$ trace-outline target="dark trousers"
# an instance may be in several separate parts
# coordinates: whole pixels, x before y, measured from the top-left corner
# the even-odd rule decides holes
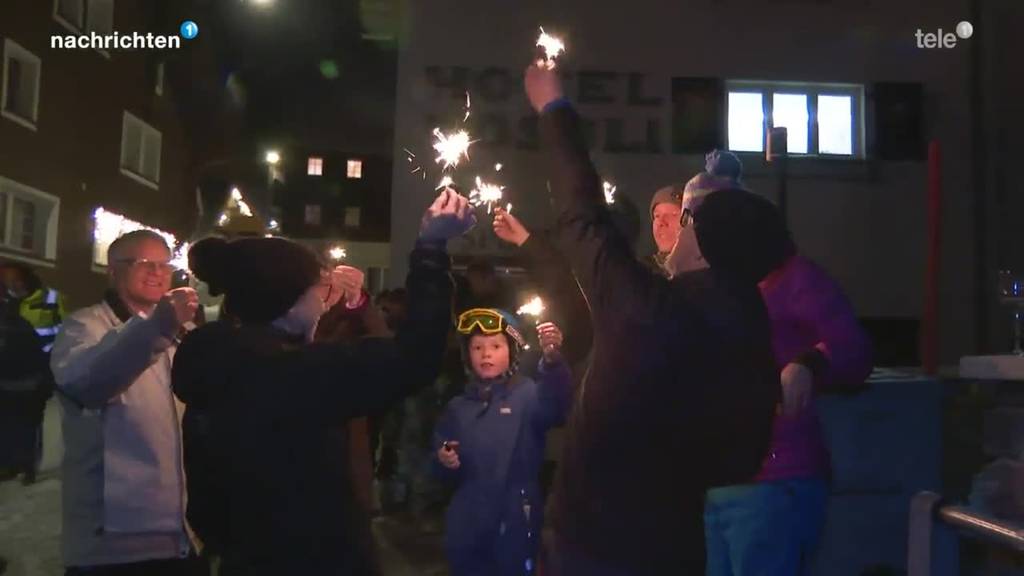
[[[83,567],[70,567],[66,569],[65,576],[210,576],[210,569],[207,559],[193,556],[185,559],[175,559],[155,560],[133,563]]]

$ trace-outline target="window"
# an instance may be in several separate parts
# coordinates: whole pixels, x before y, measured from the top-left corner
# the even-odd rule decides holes
[[[758,93],[730,92],[728,98],[728,135],[729,149],[737,151],[759,152],[763,150],[764,140],[764,122],[762,94]]]
[[[113,32],[114,8],[114,0],[88,0],[88,10],[86,16],[86,23],[87,31],[96,33],[100,35],[111,35]]]
[[[729,83],[728,98],[728,149],[742,152],[764,152],[765,131],[772,127],[787,127],[787,149],[790,154],[856,157],[863,157],[863,86],[834,84],[776,83],[736,81]]]
[[[818,144],[819,152],[823,154],[853,155],[853,139],[852,128],[854,124],[853,97],[848,95],[839,96],[833,95],[818,95]]]
[[[54,16],[57,21],[74,32],[79,33],[83,29],[84,23],[84,0],[54,0]]]
[[[360,226],[361,214],[361,208],[357,207],[347,207],[345,210],[344,223],[345,227],[357,228]]]
[[[307,225],[318,226],[321,224],[321,205],[305,205],[305,211],[304,220]]]
[[[316,157],[310,157],[308,160],[308,169],[307,171],[308,175],[321,176],[323,171],[323,159]]]
[[[59,199],[53,196],[4,178],[0,178],[0,247],[16,254],[39,259],[52,260],[56,259],[56,247],[59,204]]]
[[[126,111],[123,120],[121,159],[121,169],[122,173],[150,187],[156,189],[159,182],[161,149],[162,138],[161,133],[138,118]]]
[[[4,43],[3,77],[2,82],[2,108],[0,114],[9,119],[35,131],[38,115],[39,92],[41,75],[41,60],[10,39],[6,39]]]
[[[350,179],[362,179],[362,161],[355,159],[349,159],[347,163],[347,177]]]

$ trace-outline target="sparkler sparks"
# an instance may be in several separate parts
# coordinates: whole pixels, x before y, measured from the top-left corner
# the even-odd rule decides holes
[[[604,180],[603,184],[603,188],[606,204],[610,205],[615,203],[615,195],[617,187],[612,183]]]
[[[544,57],[543,62],[548,69],[553,69],[556,64],[555,59],[565,51],[565,45],[561,38],[547,34],[541,26],[540,33],[536,45],[544,50]]]
[[[464,117],[463,122],[464,123],[469,119],[470,115],[471,102],[469,93],[467,90],[466,94],[466,98],[465,113]]]
[[[433,134],[436,140],[433,146],[434,150],[438,152],[438,156],[435,161],[439,164],[443,164],[442,170],[457,167],[462,158],[469,158],[468,150],[470,145],[474,143],[470,138],[469,134],[466,130],[461,130],[448,134],[442,133],[439,128],[435,128]]]
[[[435,190],[441,190],[449,187],[454,183],[451,177],[447,175],[444,175]]]
[[[347,251],[343,247],[337,246],[333,246],[329,251],[329,255],[332,260],[339,261],[347,257]]]
[[[518,309],[517,314],[533,316],[535,319],[539,319],[541,315],[546,309],[542,299],[538,296],[534,296],[529,302]]]
[[[502,199],[504,187],[495,184],[484,182],[478,175],[475,180],[477,186],[470,192],[469,199],[470,203],[475,206],[486,204],[488,209],[488,213],[490,213],[494,204]]]

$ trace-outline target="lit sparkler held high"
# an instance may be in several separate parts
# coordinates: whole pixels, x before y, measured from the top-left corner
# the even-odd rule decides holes
[[[543,65],[550,70],[555,68],[556,64],[556,60],[561,54],[565,52],[565,46],[564,42],[561,38],[551,35],[544,31],[543,27],[540,27],[540,33],[536,45],[544,50],[544,56],[541,61]]]

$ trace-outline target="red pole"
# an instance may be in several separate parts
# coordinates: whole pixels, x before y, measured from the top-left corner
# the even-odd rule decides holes
[[[933,375],[938,371],[938,336],[939,332],[938,313],[938,289],[941,255],[941,221],[942,217],[941,200],[941,149],[938,141],[930,141],[928,152],[928,175],[927,220],[928,248],[924,301],[921,326],[920,346],[922,365],[926,374]]]

